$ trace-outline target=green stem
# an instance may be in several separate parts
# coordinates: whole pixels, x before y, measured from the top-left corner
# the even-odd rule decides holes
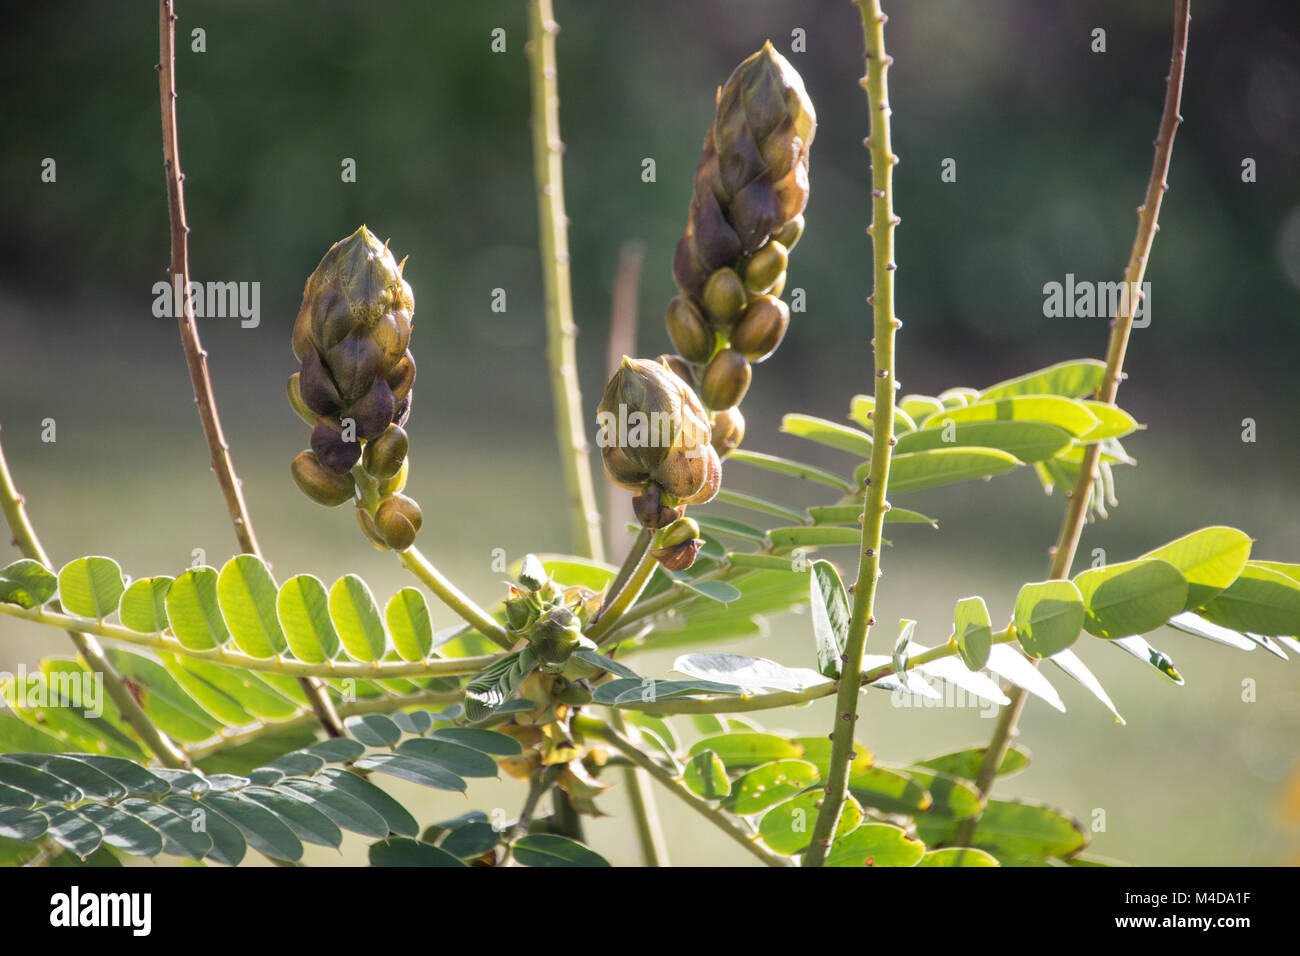
[[[563,144],[560,137],[555,37],[560,30],[554,19],[551,0],[529,0],[529,56],[532,98],[532,136],[539,215],[541,258],[544,285],[548,357],[555,415],[555,426],[577,553],[598,561],[604,561],[600,515],[596,503],[583,418],[575,344],[577,329],[573,313],[562,165]]]
[[[207,353],[201,343],[190,296],[185,292],[177,315],[180,334],[203,430],[209,449],[212,468],[222,492],[241,551],[261,557],[261,552],[242,492],[242,483],[235,474],[228,443],[224,435],[208,370]],[[188,236],[190,231],[186,216],[177,127],[174,40],[174,0],[160,0],[159,17],[160,59],[158,64],[163,146],[170,223],[171,257],[169,273],[174,289],[189,290]],[[318,682],[304,678],[299,682],[328,735],[343,736],[343,727],[323,686]]]
[[[892,60],[885,51],[883,26],[886,21],[878,0],[860,0],[868,72],[861,83],[866,90],[870,117],[870,148],[872,187],[872,241],[874,264],[873,314],[875,363],[875,402],[873,418],[873,451],[866,485],[861,555],[843,658],[843,674],[859,674],[869,626],[874,623],[873,611],[879,573],[881,543],[892,446],[896,381],[894,358],[894,337],[901,324],[894,315],[894,233],[898,220],[892,207],[892,171],[898,160],[892,150],[887,71]],[[822,866],[845,801],[858,707],[859,687],[857,681],[840,679],[825,790],[804,865]]]
[[[633,766],[622,770],[622,778],[628,794],[628,798],[637,830],[638,839],[644,864],[651,867],[670,866],[666,842],[658,815],[649,777],[645,771]],[[614,730],[622,734],[627,734],[627,726],[624,715],[616,710],[611,713],[610,723]]]
[[[593,624],[588,627],[586,634],[588,638],[600,644],[638,599],[656,570],[658,563],[647,547],[641,554],[627,582],[612,603],[604,609]]]
[[[79,654],[92,671],[101,674],[105,688],[126,722],[164,765],[174,768],[187,768],[191,764],[184,752],[164,733],[153,724],[112,666],[100,645],[82,629],[69,627],[67,631]],[[0,508],[13,535],[14,542],[24,556],[53,571],[53,565],[39,540],[26,512],[23,498],[18,492],[0,446]],[[0,604],[0,610],[16,606]]]
[[[1180,106],[1190,18],[1190,0],[1175,0],[1171,59],[1152,169],[1142,207],[1138,209],[1139,223],[1123,278],[1130,293],[1140,290],[1157,228],[1161,201],[1168,188],[1167,180],[1176,130],[1181,123]],[[1079,474],[1052,557],[1050,578],[1063,579],[1068,576],[1081,538],[1093,486],[1096,481],[1101,445],[1096,442],[1085,447]],[[1098,400],[1114,405],[1119,384],[1124,379],[1123,365],[1132,330],[1138,294],[1122,296],[1112,323],[1104,374],[1098,393]],[[1017,724],[1028,697],[1022,688],[1015,688],[998,721],[975,782],[982,801],[988,799],[996,774],[1017,731]],[[956,835],[955,844],[968,846],[978,823],[978,816],[964,820]]]
[[[220,647],[198,650],[184,646],[175,636],[167,632],[144,634],[133,631],[119,624],[74,616],[47,606],[28,609],[0,602],[0,613],[39,624],[62,628],[169,653],[256,671],[303,677],[370,679],[412,678],[476,673],[502,656],[498,653],[466,657],[415,661],[384,661],[372,662],[328,660],[319,662],[306,662],[279,656],[262,659],[228,647]]]
[[[582,734],[602,740],[624,755],[657,782],[721,830],[729,837],[767,865],[778,867],[794,866],[793,860],[772,853],[759,845],[751,834],[724,812],[714,808],[691,792],[682,782],[606,723],[590,717],[577,717],[573,723],[574,729]]]
[[[624,560],[607,589],[601,607],[592,623],[603,615],[623,589],[629,579],[635,572],[649,550],[654,539],[654,531],[643,527],[630,547]]]

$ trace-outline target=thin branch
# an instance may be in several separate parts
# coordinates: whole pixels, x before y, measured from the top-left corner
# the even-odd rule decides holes
[[[878,0],[860,0],[868,73],[862,80],[869,106],[872,192],[871,230],[874,264],[873,314],[875,363],[875,402],[873,416],[873,452],[866,486],[861,555],[842,667],[846,676],[860,673],[867,632],[874,622],[873,611],[879,573],[882,534],[893,437],[895,391],[894,342],[900,323],[894,315],[894,231],[899,220],[892,207],[892,172],[899,159],[892,152],[887,70],[892,61],[885,51],[883,27],[886,20]],[[857,718],[859,687],[855,680],[840,680],[825,791],[804,865],[822,866],[845,800]]]
[[[1098,391],[1099,400],[1113,405],[1119,385],[1124,377],[1123,366],[1146,267],[1158,227],[1158,215],[1167,184],[1175,134],[1182,121],[1180,108],[1190,17],[1190,0],[1175,0],[1171,61],[1151,174],[1143,203],[1138,209],[1139,223],[1124,276],[1127,294],[1121,297],[1111,327],[1104,377]],[[1085,447],[1079,474],[1052,557],[1050,576],[1054,580],[1068,577],[1080,541],[1093,486],[1096,481],[1101,445],[1096,442]],[[1017,731],[1017,723],[1028,696],[1022,688],[1015,688],[999,720],[975,782],[982,801],[987,798],[999,768]],[[964,820],[955,840],[960,846],[970,842],[979,818],[974,817]]]
[[[180,165],[176,105],[174,27],[177,16],[173,11],[173,0],[160,0],[160,57],[158,66],[164,160],[168,197],[171,244],[170,275],[173,289],[179,293],[177,315],[180,333],[198,410],[209,449],[212,467],[223,495],[241,551],[261,557],[261,553],[242,492],[242,483],[235,474],[228,443],[222,429],[207,365],[207,353],[200,340],[189,290],[188,233],[183,186],[184,176]],[[343,736],[343,728],[327,694],[319,682],[303,679],[301,685],[327,733],[332,736]]]
[[[167,735],[153,724],[112,666],[100,645],[92,637],[78,629],[69,628],[67,632],[81,657],[92,671],[101,674],[105,688],[126,722],[164,765],[175,768],[186,768],[191,765],[188,757]],[[0,446],[0,508],[13,535],[13,542],[25,557],[38,562],[52,572],[55,568],[40,542],[26,511],[23,497],[18,492]],[[52,601],[51,606],[58,608],[58,601]],[[14,605],[0,605],[4,609]]]
[[[577,553],[600,561],[604,560],[600,515],[596,503],[583,418],[575,345],[577,329],[573,314],[562,168],[563,143],[560,139],[555,38],[560,29],[554,19],[551,0],[529,0],[529,55],[533,108],[532,129],[547,326],[547,353],[552,387],[557,437]]]
[[[609,343],[607,348],[606,375],[611,377],[619,367],[623,356],[637,354],[638,294],[644,247],[639,241],[627,241],[621,248],[614,279],[611,301]],[[612,482],[606,482],[607,550],[611,555],[630,545],[629,534],[615,517],[626,498],[625,492]]]
[[[604,741],[620,752],[651,777],[736,842],[767,865],[778,867],[794,866],[793,860],[772,853],[758,844],[753,836],[727,814],[710,806],[707,802],[693,794],[682,782],[610,726],[594,718],[580,717],[574,720],[574,728],[584,734]]]

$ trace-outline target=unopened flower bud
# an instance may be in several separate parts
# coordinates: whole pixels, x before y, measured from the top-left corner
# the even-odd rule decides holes
[[[732,408],[741,402],[749,386],[752,375],[750,364],[743,354],[731,347],[718,352],[706,367],[701,381],[701,398],[710,409]]]
[[[411,547],[422,524],[422,513],[420,507],[413,499],[401,494],[395,494],[382,499],[374,514],[374,524],[379,534],[388,545],[395,550],[402,551]]]
[[[711,275],[704,288],[702,296],[703,306],[715,328],[725,329],[740,315],[745,306],[747,299],[744,284],[736,272],[729,268],[724,268],[716,271]]]
[[[763,295],[755,298],[732,330],[731,346],[751,362],[760,363],[770,356],[779,346],[786,332],[789,322],[789,309],[782,300],[771,295]]]
[[[409,439],[404,429],[397,425],[389,424],[383,434],[377,438],[367,442],[363,454],[362,463],[367,473],[373,477],[382,481],[395,477],[401,470],[406,461],[409,448]]]
[[[683,517],[662,531],[651,554],[661,564],[670,571],[684,571],[692,566],[700,549],[704,543],[699,537],[699,526],[692,518]]]
[[[405,488],[409,473],[409,456],[402,460],[400,468],[396,475],[378,484],[378,492],[381,497],[394,494],[400,492]]]
[[[591,643],[582,634],[580,621],[571,611],[562,607],[554,607],[543,612],[528,636],[528,641],[542,669],[548,673],[557,673],[563,670],[565,664],[574,651]]]
[[[643,527],[654,530],[666,527],[682,517],[681,507],[674,507],[664,502],[662,492],[658,484],[651,483],[644,491],[634,496],[632,501],[634,514]]]
[[[299,489],[311,499],[330,508],[351,500],[355,492],[355,482],[350,473],[336,474],[324,468],[312,451],[302,451],[291,464],[291,474]]]
[[[772,235],[773,241],[779,242],[787,252],[793,250],[803,234],[805,223],[804,215],[800,214],[789,221]]]
[[[361,447],[359,442],[345,440],[339,427],[324,419],[318,419],[310,438],[311,449],[323,467],[336,475],[346,475],[361,456]]]
[[[286,391],[286,396],[291,407],[308,425],[315,425],[316,413],[307,406],[301,395],[300,382],[300,372],[295,372],[288,380]]]
[[[678,355],[663,354],[659,356],[659,361],[665,365],[679,378],[690,387],[694,388],[694,374],[691,363],[687,362],[684,358]]]
[[[745,269],[744,282],[747,289],[752,293],[763,293],[770,289],[786,270],[789,257],[785,246],[775,240],[771,240],[755,252]]]
[[[675,348],[688,362],[706,362],[712,354],[715,343],[715,334],[697,307],[687,299],[677,296],[671,300],[667,309],[665,320],[669,336]]]
[[[745,430],[745,420],[738,406],[713,412],[711,416],[711,444],[721,459],[725,459],[727,455],[741,444]]]

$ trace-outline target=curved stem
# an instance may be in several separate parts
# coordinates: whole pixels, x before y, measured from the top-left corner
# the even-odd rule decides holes
[[[861,82],[866,90],[870,117],[870,149],[872,188],[872,219],[871,230],[874,264],[873,316],[875,363],[875,403],[873,417],[873,452],[866,482],[861,555],[843,661],[843,674],[860,674],[867,633],[874,621],[873,610],[879,574],[881,542],[893,438],[895,389],[894,336],[901,324],[894,315],[894,231],[899,220],[892,207],[892,172],[899,159],[892,152],[887,70],[892,61],[885,51],[883,27],[886,20],[878,0],[860,0],[868,72]],[[824,795],[804,865],[822,866],[845,800],[857,713],[859,686],[854,680],[840,680],[831,752]]]
[[[504,649],[511,649],[512,643],[504,627],[450,582],[415,546],[397,554],[404,566],[424,582],[437,597],[483,635]]]
[[[104,686],[126,722],[164,765],[175,768],[188,768],[191,761],[180,748],[150,720],[111,664],[97,641],[79,629],[68,628],[67,632],[80,655],[91,670],[102,675]],[[0,508],[13,535],[14,542],[24,556],[41,564],[53,572],[53,565],[39,540],[26,512],[23,497],[18,493],[3,452],[0,446]],[[4,609],[13,605],[0,605]],[[55,600],[52,606],[59,607]]]
[[[579,717],[574,720],[574,729],[584,734],[604,741],[624,755],[638,767],[756,857],[769,866],[783,867],[795,865],[793,860],[772,853],[764,848],[737,822],[724,812],[709,806],[707,802],[696,796],[668,771],[607,724],[591,717]]]
[[[642,551],[625,585],[607,608],[603,609],[596,620],[586,631],[586,636],[597,643],[603,643],[604,636],[609,634],[640,596],[658,566],[657,560],[651,554],[648,544]]]
[[[188,233],[177,130],[174,37],[175,12],[173,0],[160,0],[160,59],[158,64],[163,146],[170,222],[171,254],[170,275],[181,338],[203,430],[208,444],[213,471],[223,494],[239,545],[243,552],[262,556],[242,492],[242,482],[237,478],[217,409],[207,364],[207,353],[200,340],[189,290]],[[300,683],[324,729],[330,736],[342,736],[343,728],[323,687],[318,682],[303,678]]]
[[[618,596],[644,559],[651,546],[655,532],[647,528],[642,528],[630,547],[619,569],[607,589],[601,606],[591,623],[595,623],[605,614],[609,607]]]
[[[1175,0],[1171,60],[1152,169],[1143,204],[1138,210],[1139,222],[1124,277],[1128,294],[1121,296],[1116,316],[1112,320],[1104,376],[1098,391],[1099,400],[1113,405],[1120,382],[1124,379],[1123,365],[1132,329],[1137,303],[1158,224],[1159,211],[1167,183],[1175,134],[1182,121],[1180,106],[1190,18],[1188,0]],[[1052,557],[1050,576],[1054,580],[1067,578],[1079,545],[1100,458],[1100,443],[1086,445],[1076,485],[1069,499],[1066,515]],[[1026,701],[1026,691],[1016,687],[999,719],[975,782],[982,801],[986,800],[1007,751],[1017,731],[1017,723]],[[959,845],[969,844],[979,819],[973,816],[962,823],[954,840]]]
[[[560,138],[555,38],[560,29],[554,19],[551,0],[529,0],[529,58],[532,95],[532,135],[538,203],[547,331],[547,353],[552,388],[556,431],[573,530],[575,551],[598,561],[604,561],[600,514],[597,508],[589,460],[589,448],[583,425],[582,403],[578,379],[575,342],[577,329],[573,313],[562,167],[563,144]]]
[[[499,653],[466,657],[415,661],[389,661],[369,662],[328,660],[314,663],[280,657],[257,658],[225,646],[201,650],[186,647],[173,635],[167,632],[148,634],[138,633],[119,624],[73,616],[46,606],[29,609],[0,602],[0,613],[39,624],[67,629],[177,655],[224,664],[245,669],[301,677],[318,677],[368,679],[411,678],[475,673],[502,657]]]

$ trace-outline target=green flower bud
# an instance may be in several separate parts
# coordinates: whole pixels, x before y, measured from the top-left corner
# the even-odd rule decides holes
[[[763,295],[755,298],[732,330],[731,346],[751,362],[760,363],[770,356],[779,346],[786,332],[789,322],[789,309],[783,301],[771,295]]]
[[[805,223],[803,214],[796,216],[774,233],[772,239],[782,245],[787,252],[792,251],[803,234]]]
[[[671,505],[663,500],[663,494],[658,484],[651,483],[644,491],[634,497],[632,502],[634,514],[643,527],[654,530],[666,527],[682,517],[682,509]]]
[[[762,293],[770,289],[785,272],[788,264],[788,253],[786,247],[775,240],[771,240],[754,253],[745,270],[744,280],[746,288],[752,293]]]
[[[406,485],[409,473],[409,457],[403,459],[398,472],[391,478],[380,482],[378,486],[378,492],[381,497],[394,494],[402,491]]]
[[[742,443],[745,430],[745,421],[739,407],[732,408],[713,412],[711,416],[711,443],[721,460]]]
[[[383,551],[390,550],[389,546],[380,534],[370,514],[358,505],[356,509],[357,519],[363,533],[376,549]]]
[[[591,702],[592,694],[590,690],[578,683],[567,683],[556,691],[556,698],[563,703],[573,706],[582,706]],[[566,664],[565,675],[569,672]]]
[[[504,603],[507,622],[510,629],[516,631],[521,631],[527,628],[537,619],[539,612],[538,602],[532,594],[511,586],[509,591],[509,595]]]
[[[702,301],[706,312],[716,328],[725,329],[740,315],[745,306],[747,299],[744,285],[737,273],[728,267],[714,272],[704,287]]]
[[[353,498],[355,491],[355,483],[350,473],[339,475],[324,468],[312,451],[303,451],[296,456],[291,466],[291,474],[299,489],[311,499],[325,506],[332,507],[345,503]]]
[[[773,296],[778,297],[783,293],[787,279],[788,272],[782,272],[767,292]]]
[[[404,429],[397,425],[389,424],[383,434],[367,443],[363,452],[362,464],[368,474],[381,481],[393,478],[399,473],[405,463],[409,449],[409,439]]]
[[[686,384],[694,389],[694,373],[692,369],[692,365],[679,355],[666,355],[659,355],[659,362],[665,365],[679,378]]]
[[[542,670],[548,673],[560,673],[575,650],[586,645],[595,646],[583,636],[579,619],[567,608],[555,607],[543,612],[527,638]]]
[[[535,554],[527,554],[522,562],[518,577],[520,584],[531,591],[540,591],[551,581],[540,559]]]
[[[346,475],[360,458],[361,446],[358,441],[348,441],[343,438],[340,428],[332,422],[324,419],[318,419],[310,438],[311,448],[322,467],[336,475]]]
[[[701,398],[710,409],[728,409],[740,404],[749,386],[752,375],[750,364],[743,354],[731,347],[718,352],[705,368],[701,384]]]
[[[302,398],[300,386],[300,373],[296,372],[287,381],[286,396],[292,409],[309,425],[315,425],[316,414],[306,404]]]
[[[422,524],[422,513],[420,507],[412,498],[399,494],[395,494],[382,499],[374,513],[374,525],[381,538],[394,550],[402,551],[411,547]]]
[[[671,300],[667,309],[665,320],[669,336],[678,352],[688,361],[705,362],[712,354],[715,342],[715,335],[696,306],[688,300],[678,296]]]

